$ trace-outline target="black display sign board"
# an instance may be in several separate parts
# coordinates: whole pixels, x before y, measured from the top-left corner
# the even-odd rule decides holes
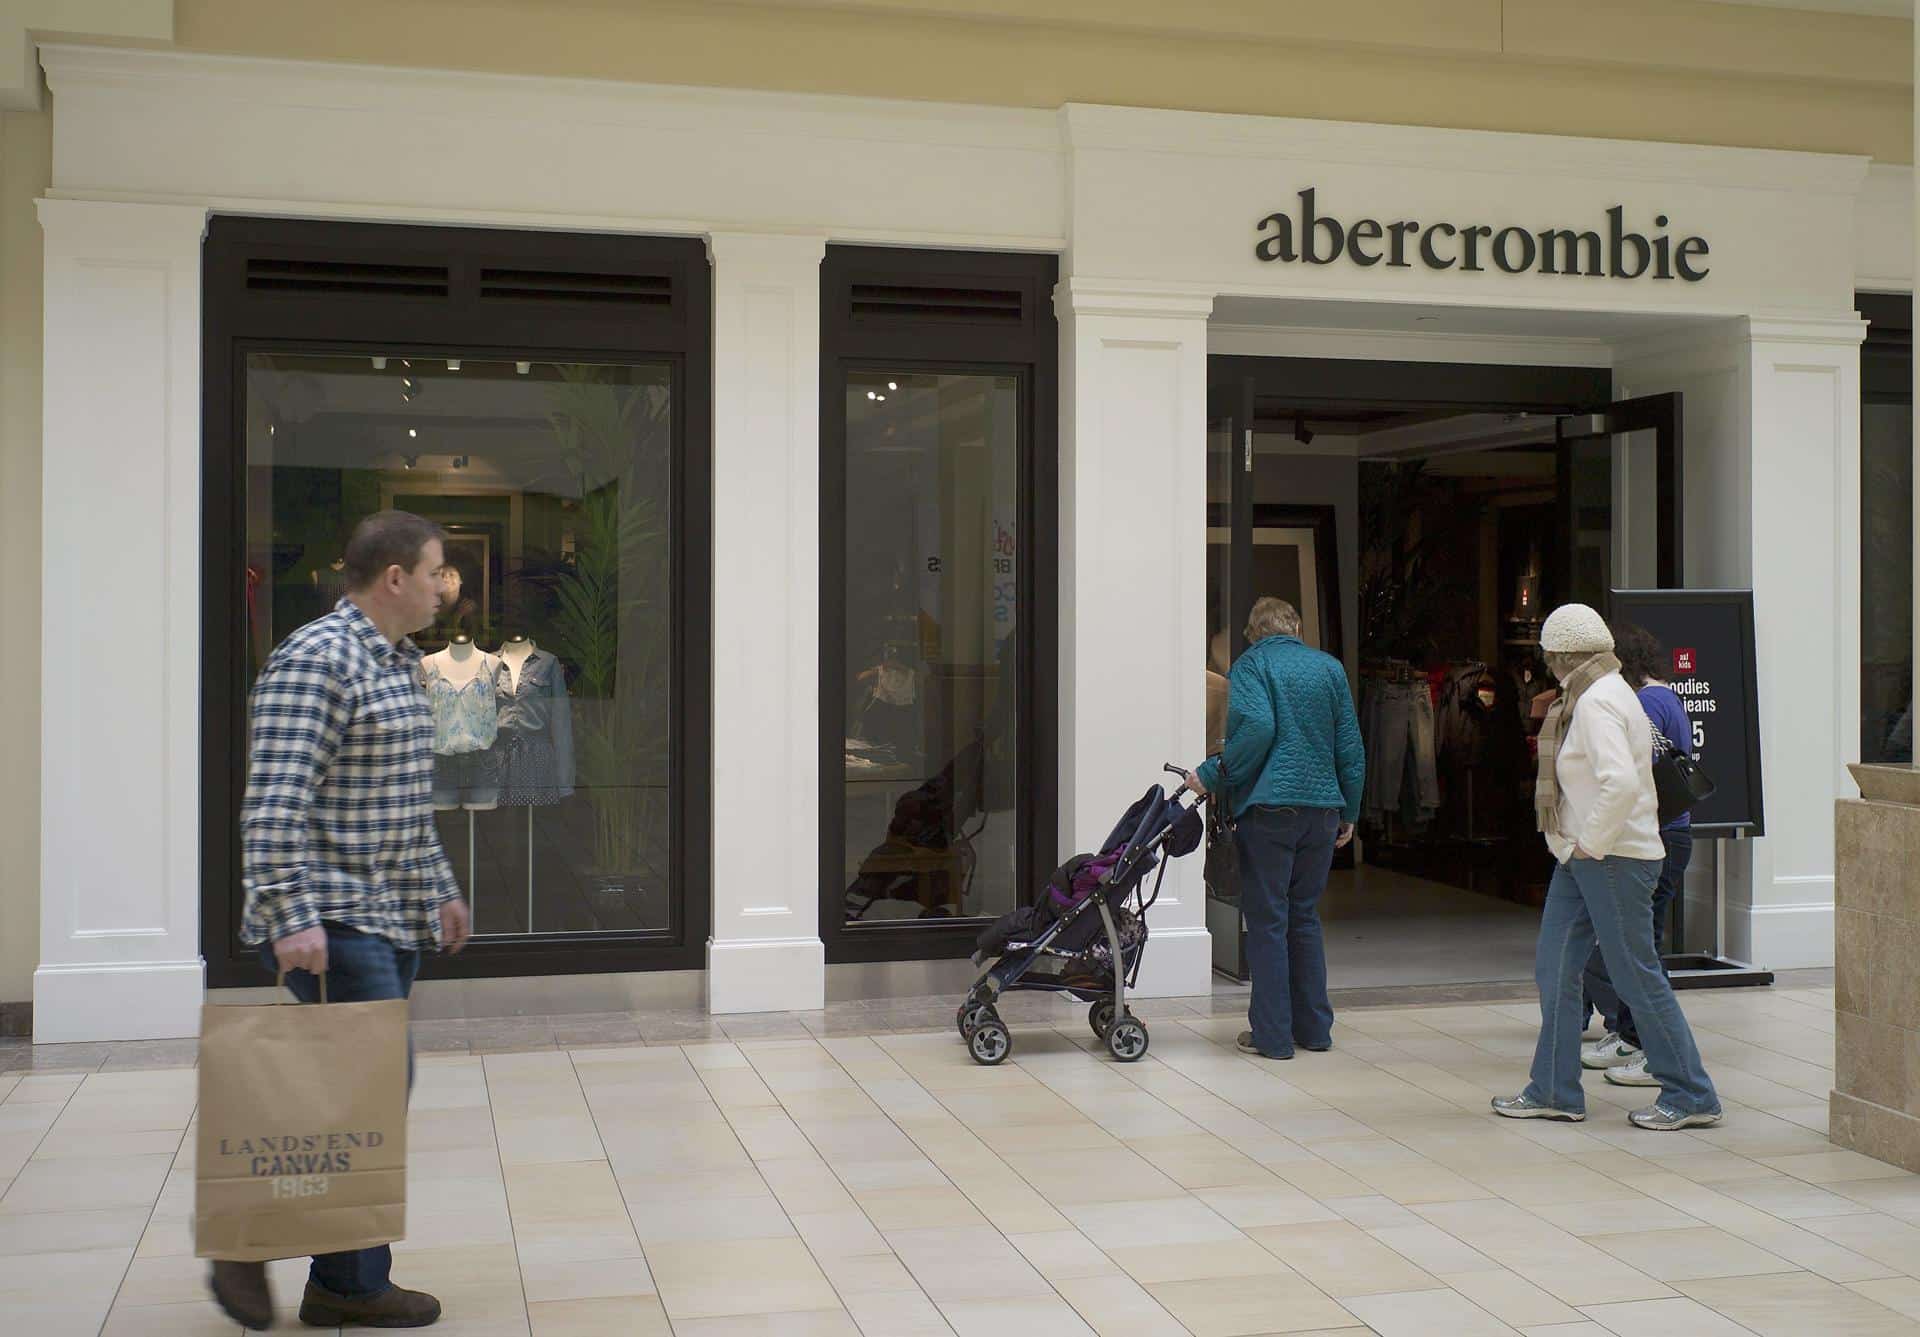
[[[1752,592],[1748,590],[1615,590],[1611,597],[1611,620],[1616,630],[1629,623],[1644,628],[1661,644],[1668,681],[1680,699],[1691,723],[1690,751],[1700,767],[1715,783],[1717,791],[1692,811],[1693,831],[1701,837],[1758,836],[1765,834]]]

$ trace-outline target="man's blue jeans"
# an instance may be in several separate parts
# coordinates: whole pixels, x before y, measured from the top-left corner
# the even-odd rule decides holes
[[[1255,1047],[1272,1058],[1292,1056],[1296,1044],[1315,1049],[1330,1046],[1334,1014],[1328,997],[1323,932],[1316,908],[1330,871],[1341,814],[1333,809],[1252,806],[1237,819],[1241,906],[1247,928],[1247,956],[1253,984],[1249,1016]]]
[[[324,924],[328,940],[327,1001],[344,1003],[408,998],[419,966],[419,952],[398,948],[385,939],[331,922]],[[313,1257],[310,1273],[312,1281],[332,1294],[348,1298],[362,1298],[378,1294],[390,1288],[391,1246],[381,1246]],[[320,1001],[317,977],[302,969],[287,974],[286,986],[303,1004]],[[261,956],[269,970],[277,972],[277,962],[270,942],[261,946]],[[413,1076],[413,1050],[409,1039],[408,1062],[409,1087]]]
[[[1556,1108],[1580,1113],[1585,1107],[1580,1056],[1584,1014],[1583,969],[1597,943],[1614,986],[1635,1015],[1651,1074],[1661,1082],[1663,1106],[1685,1114],[1719,1111],[1719,1097],[1706,1073],[1692,1034],[1654,948],[1651,900],[1663,863],[1612,856],[1599,860],[1574,859],[1558,867],[1550,885],[1537,946],[1536,973],[1543,1023],[1525,1095]]]

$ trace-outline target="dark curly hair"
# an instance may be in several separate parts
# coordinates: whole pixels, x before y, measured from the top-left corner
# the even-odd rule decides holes
[[[1668,675],[1666,649],[1652,633],[1637,625],[1625,624],[1615,628],[1615,655],[1620,660],[1622,676],[1636,690],[1644,686],[1650,678],[1664,681]]]

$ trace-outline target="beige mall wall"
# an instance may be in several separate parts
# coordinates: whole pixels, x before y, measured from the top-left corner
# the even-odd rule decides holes
[[[42,246],[34,202],[51,180],[51,116],[44,112],[0,112],[0,646],[4,647],[6,690],[0,692],[0,878],[0,1002],[28,1000],[38,959],[40,591],[41,564],[40,455]],[[71,542],[100,542],[104,536],[67,536]]]
[[[1912,161],[1912,23],[1902,20],[1684,0],[1204,0],[766,0],[751,4],[714,0],[329,0],[321,22],[309,0],[175,0],[175,41],[184,48],[257,55],[611,79],[889,96],[1051,108],[1074,101],[1373,122],[1857,153],[1900,164]]]

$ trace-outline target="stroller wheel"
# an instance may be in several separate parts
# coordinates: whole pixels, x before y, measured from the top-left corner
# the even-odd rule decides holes
[[[1128,1016],[1121,1019],[1110,1029],[1105,1038],[1110,1052],[1117,1061],[1124,1062],[1135,1062],[1146,1054],[1149,1044],[1149,1037],[1146,1025],[1136,1018]]]
[[[969,1053],[977,1063],[988,1066],[1001,1064],[1010,1055],[1012,1047],[1011,1035],[1004,1024],[996,1018],[990,1018],[983,1021],[968,1036]]]
[[[998,1014],[992,1005],[969,999],[961,1003],[956,1014],[956,1024],[963,1039],[970,1038],[974,1030],[985,1020],[998,1020]]]
[[[1114,1020],[1115,1010],[1113,1002],[1108,999],[1093,1004],[1088,1015],[1088,1021],[1091,1029],[1098,1038],[1104,1040]]]

